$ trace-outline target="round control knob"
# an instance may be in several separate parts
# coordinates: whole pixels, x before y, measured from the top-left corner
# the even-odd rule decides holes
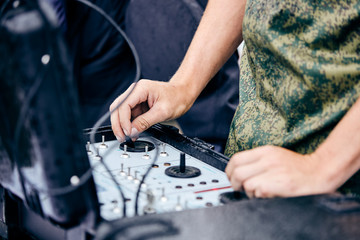
[[[148,141],[142,140],[138,140],[134,142],[133,142],[129,140],[129,141],[124,142],[120,144],[120,149],[123,150],[125,145],[127,146],[127,151],[130,152],[145,152],[146,150],[146,145],[147,147],[149,152],[155,149],[155,145],[152,143]]]

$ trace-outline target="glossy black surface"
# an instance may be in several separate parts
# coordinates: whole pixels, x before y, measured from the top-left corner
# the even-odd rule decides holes
[[[348,197],[340,195],[326,195],[322,196],[313,196],[283,199],[263,199],[244,200],[217,207],[162,214],[124,219],[102,224],[97,233],[97,239],[170,239],[174,240],[181,239],[196,239],[217,240],[221,239],[282,240],[292,240],[315,239],[319,240],[338,239],[359,239],[360,233],[359,224],[360,220],[359,203],[351,197],[352,207],[347,204]],[[330,201],[339,203],[335,211],[333,207],[323,203]]]

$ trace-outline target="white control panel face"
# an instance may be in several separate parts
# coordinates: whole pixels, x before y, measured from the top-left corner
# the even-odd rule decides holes
[[[119,141],[106,141],[103,137],[103,142],[94,144],[94,146],[87,146],[89,158],[93,169],[93,174],[97,190],[98,199],[101,205],[101,216],[107,220],[113,220],[123,217],[123,200],[119,193],[118,187],[112,179],[104,166],[100,164],[99,156],[101,156],[123,191],[126,201],[127,217],[134,216],[135,212],[135,200],[140,181],[149,167],[152,168],[144,183],[141,187],[138,204],[138,214],[140,215],[209,207],[220,205],[219,195],[224,192],[232,191],[230,184],[225,173],[189,155],[185,155],[185,166],[180,164],[180,151],[152,137],[144,137],[138,139],[135,143],[139,142],[139,146],[129,146],[122,144],[121,149]],[[192,177],[184,178],[170,176],[165,173],[166,169],[171,168],[175,171],[180,171],[179,174],[183,177],[180,172],[184,172],[184,167],[186,171],[195,169],[200,171],[200,175]],[[153,160],[156,156],[156,151],[158,155],[156,162],[152,165]]]

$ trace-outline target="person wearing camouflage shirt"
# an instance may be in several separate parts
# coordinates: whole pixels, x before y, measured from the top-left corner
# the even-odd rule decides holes
[[[234,189],[245,191],[249,197],[285,197],[332,192],[340,188],[356,192],[358,185],[344,184],[351,176],[356,184],[356,173],[360,167],[360,93],[360,5],[359,1],[253,0],[244,1],[238,0],[215,1],[211,0],[208,5],[194,38],[182,63],[177,72],[167,84],[144,80],[139,83],[134,92],[112,116],[113,131],[120,139],[124,137],[124,132],[133,137],[158,122],[179,117],[187,111],[205,86],[244,38],[245,44],[240,69],[240,102],[232,122],[226,153],[231,158],[227,167],[226,172]],[[118,98],[111,107],[124,98],[126,93]],[[147,102],[149,108],[143,109],[142,102]],[[131,114],[137,118],[131,122]]]
[[[360,1],[295,1],[248,1],[246,13],[243,22],[243,36],[246,43],[246,49],[241,63],[240,102],[232,124],[227,147],[226,154],[231,156],[237,152],[265,145],[272,145],[281,146],[303,154],[312,153],[327,137],[340,120],[355,102],[360,93]]]

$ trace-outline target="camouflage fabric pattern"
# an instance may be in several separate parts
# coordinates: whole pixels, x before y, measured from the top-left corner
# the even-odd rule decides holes
[[[313,152],[321,142],[325,140],[328,135],[357,99],[360,95],[360,1],[354,0],[350,1],[272,0],[248,0],[243,25],[243,36],[246,44],[241,61],[240,71],[240,102],[232,122],[226,151],[226,155],[231,156],[236,152],[264,145],[275,145],[284,147],[303,154]]]

